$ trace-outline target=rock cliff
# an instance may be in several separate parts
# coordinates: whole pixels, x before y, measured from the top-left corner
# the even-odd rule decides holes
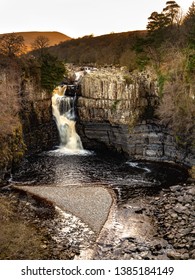
[[[78,100],[78,109],[80,120],[78,127],[83,143],[86,148],[91,148],[91,144],[98,143],[104,144],[108,147],[124,153],[135,159],[157,161],[171,161],[181,163],[185,162],[190,163],[184,152],[178,149],[174,136],[166,129],[159,122],[155,116],[155,109],[159,101],[157,79],[152,72],[137,72],[130,74],[123,69],[109,68],[111,69],[101,69],[87,74],[83,77],[81,85],[81,96]]]
[[[10,176],[11,169],[15,163],[17,164],[24,155],[38,152],[49,149],[56,143],[58,142],[58,133],[52,117],[51,102],[51,94],[48,93],[39,89],[34,81],[24,79],[15,64],[15,69],[13,65],[0,69],[0,110],[1,108],[0,122],[0,185],[6,178],[6,176]]]
[[[52,148],[54,144],[58,143],[58,134],[56,126],[53,120],[51,104],[51,93],[42,90],[36,86],[36,84],[31,81],[25,80],[22,83],[20,94],[21,100],[20,119],[22,124],[24,141],[27,148],[27,153],[29,154],[44,151]]]

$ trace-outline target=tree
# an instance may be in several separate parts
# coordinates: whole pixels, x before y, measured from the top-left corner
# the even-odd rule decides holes
[[[189,46],[194,49],[195,47],[195,2],[192,2],[192,5],[190,6],[188,11],[184,19],[183,24],[184,29],[186,34]]]
[[[168,18],[170,19],[171,26],[172,25],[174,24],[177,23],[177,20],[180,9],[180,6],[174,1],[168,1],[166,2],[166,6],[163,10],[164,15]]]
[[[179,17],[180,7],[175,1],[167,1],[166,4],[166,6],[161,13],[155,12],[157,11],[153,12],[152,13],[148,19],[149,21],[147,26],[147,30],[151,33],[157,31],[159,31],[158,32],[163,30],[167,27],[169,26],[173,26],[174,23],[179,23],[180,21]]]
[[[6,56],[11,57],[19,56],[19,55],[23,54],[26,48],[25,43],[24,45],[24,40],[23,36],[17,35],[14,33],[9,33],[11,34],[6,34],[1,37],[0,38],[0,53]]]
[[[147,55],[157,68],[159,67],[168,48],[168,44],[170,46],[178,44],[178,45],[182,43],[181,35],[181,31],[178,27],[181,23],[181,15],[182,15],[180,7],[175,1],[167,1],[166,6],[161,13],[153,12],[148,19],[149,21],[147,26],[148,34],[147,39],[145,42],[145,51]]]
[[[187,24],[195,23],[195,3],[194,0],[189,8],[187,13],[184,19],[184,22],[182,23]]]
[[[48,53],[44,53],[42,57],[40,62],[41,64],[41,87],[49,91],[52,91],[56,86],[56,85],[62,81],[65,73],[65,68],[63,63],[54,56]]]
[[[31,45],[32,49],[38,51],[39,55],[42,55],[44,52],[45,48],[49,47],[49,38],[45,36],[38,36]]]
[[[170,25],[170,19],[162,13],[153,12],[148,19],[149,21],[147,26],[147,30],[150,32],[154,32],[157,31],[162,30],[169,25]]]

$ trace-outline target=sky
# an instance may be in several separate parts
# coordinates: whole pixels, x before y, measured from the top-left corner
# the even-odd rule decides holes
[[[92,34],[96,36],[104,34],[146,29],[148,18],[153,11],[161,12],[166,5],[166,0],[82,0],[13,0],[1,0],[0,5],[0,34],[13,32],[30,31],[57,31],[65,34],[73,38],[83,37],[83,36]],[[176,0],[184,12],[186,12],[194,0]]]

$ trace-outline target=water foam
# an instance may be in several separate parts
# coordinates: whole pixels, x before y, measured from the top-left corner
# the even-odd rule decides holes
[[[76,96],[66,96],[64,95],[66,88],[66,86],[59,86],[54,90],[52,98],[52,110],[56,123],[59,133],[61,143],[60,152],[62,153],[73,154],[81,152],[82,155],[83,151],[83,146],[79,135],[77,134],[75,126],[76,125],[76,121],[75,104]]]
[[[96,154],[92,151],[87,150],[83,149],[70,149],[66,147],[62,146],[60,146],[56,149],[48,152],[49,155],[56,156],[72,155],[87,156],[93,155]]]

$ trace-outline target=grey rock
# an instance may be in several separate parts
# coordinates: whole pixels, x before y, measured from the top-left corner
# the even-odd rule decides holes
[[[173,208],[175,212],[180,213],[184,212],[186,209],[186,207],[179,203],[178,202],[174,208]]]
[[[168,250],[167,255],[170,259],[177,260],[181,260],[182,255],[181,254],[177,252],[172,250],[173,251],[169,251]]]
[[[193,187],[188,190],[187,189],[187,193],[193,196],[195,196],[195,186]]]
[[[181,190],[182,186],[178,185],[174,186],[172,186],[170,187],[171,191],[175,192]]]

